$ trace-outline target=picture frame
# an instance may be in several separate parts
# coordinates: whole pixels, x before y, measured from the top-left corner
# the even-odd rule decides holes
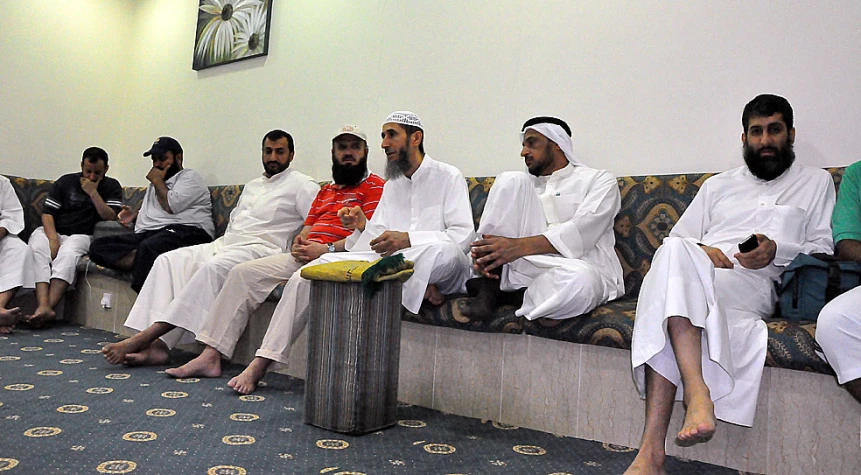
[[[196,71],[235,62],[268,55],[269,39],[273,0],[199,0],[192,69]]]

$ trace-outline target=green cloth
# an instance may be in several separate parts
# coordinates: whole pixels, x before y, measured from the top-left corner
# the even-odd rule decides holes
[[[849,239],[861,241],[861,162],[856,162],[845,169],[842,180],[840,184],[838,196],[832,217],[832,224],[833,238],[835,244],[844,239]]]

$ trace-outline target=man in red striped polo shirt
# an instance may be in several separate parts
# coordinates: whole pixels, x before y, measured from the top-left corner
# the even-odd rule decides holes
[[[311,207],[303,229],[294,239],[290,254],[285,253],[238,264],[231,270],[223,287],[212,307],[213,309],[196,338],[206,346],[201,355],[180,367],[168,369],[166,373],[177,378],[198,377],[218,377],[221,373],[221,355],[230,359],[251,314],[279,283],[286,281],[303,265],[328,252],[341,252],[345,250],[344,241],[353,232],[343,227],[337,213],[341,208],[360,206],[369,218],[377,208],[385,180],[367,170],[367,135],[355,125],[345,125],[338,130],[332,139],[332,172],[333,182],[322,187]]]

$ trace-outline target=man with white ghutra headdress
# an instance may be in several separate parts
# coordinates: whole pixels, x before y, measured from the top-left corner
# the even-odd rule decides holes
[[[563,319],[587,313],[599,305],[624,294],[622,270],[614,249],[613,220],[620,208],[620,195],[616,178],[610,172],[587,167],[574,158],[570,127],[562,120],[552,117],[535,117],[525,122],[521,131],[522,155],[529,172],[506,172],[499,175],[491,188],[478,231],[479,239],[471,245],[474,268],[480,276],[469,281],[466,286],[471,296],[462,312],[477,320],[491,317],[503,292],[526,288],[522,304],[515,314],[531,320],[539,318]]]
[[[414,274],[402,284],[402,306],[417,314],[424,298],[434,305],[442,304],[445,294],[460,293],[470,272],[469,259],[466,254],[475,236],[466,182],[457,168],[434,160],[423,151],[424,126],[416,114],[406,111],[391,113],[382,126],[382,147],[387,155],[386,182],[378,207],[370,220],[366,218],[360,207],[343,208],[338,212],[344,226],[354,231],[346,240],[345,247],[349,252],[324,254],[310,265],[346,260],[372,260],[397,254],[414,263]],[[243,394],[253,392],[273,360],[286,365],[292,345],[307,323],[311,283],[297,272],[288,281],[256,357],[242,373],[228,382],[229,386]]]

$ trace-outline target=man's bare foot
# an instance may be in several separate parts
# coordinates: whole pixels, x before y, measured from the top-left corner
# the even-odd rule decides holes
[[[445,296],[441,293],[435,285],[429,284],[424,295],[424,299],[428,301],[433,305],[438,306],[442,304],[445,300]]]
[[[126,363],[127,355],[134,353],[140,352],[150,346],[150,342],[145,339],[138,333],[131,337],[116,343],[108,344],[102,348],[102,352],[107,361],[112,364],[122,364]]]
[[[624,473],[626,475],[666,475],[666,471],[664,467],[665,454],[661,453],[651,453],[647,450],[641,448],[637,455],[632,463]]]
[[[707,442],[711,439],[715,432],[716,426],[716,421],[714,413],[714,404],[707,395],[706,396],[692,397],[687,409],[682,429],[678,432],[676,440],[676,445],[683,447],[689,447],[701,443]]]
[[[11,309],[0,308],[0,334],[5,334],[12,333],[15,326],[21,319],[22,313],[19,307],[16,307]]]
[[[215,349],[207,345],[201,354],[187,363],[179,367],[167,369],[166,374],[176,378],[202,377],[211,378],[215,378],[221,376],[221,354]]]
[[[265,374],[268,367],[272,362],[272,360],[260,357],[256,357],[240,374],[231,379],[228,383],[229,387],[242,394],[250,394],[255,390],[259,382]]]
[[[131,366],[143,366],[164,365],[169,362],[169,349],[163,341],[157,339],[146,348],[138,352],[130,353],[126,353],[124,364]]]
[[[33,315],[28,316],[25,321],[28,324],[34,328],[40,329],[45,327],[48,323],[56,318],[56,313],[50,306],[39,306]]]

